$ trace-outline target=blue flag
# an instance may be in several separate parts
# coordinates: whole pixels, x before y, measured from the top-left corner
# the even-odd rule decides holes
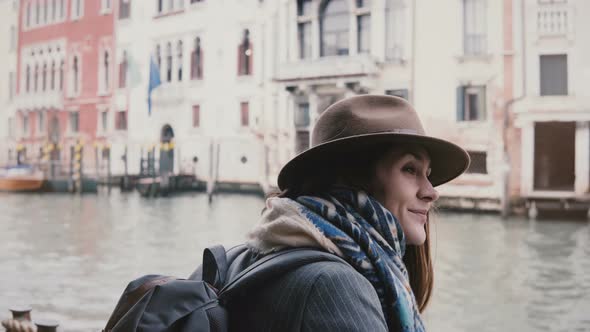
[[[151,115],[151,97],[152,91],[158,87],[160,84],[161,86],[160,72],[159,68],[155,61],[153,57],[150,57],[150,70],[149,75],[148,98],[148,115]]]

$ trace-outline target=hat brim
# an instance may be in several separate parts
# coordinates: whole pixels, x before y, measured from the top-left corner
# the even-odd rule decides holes
[[[459,176],[468,168],[470,161],[468,153],[462,148],[448,141],[433,137],[415,134],[395,133],[373,133],[333,140],[313,147],[299,154],[288,162],[281,170],[278,177],[278,186],[281,191],[293,184],[300,183],[307,175],[316,173],[319,168],[334,167],[346,167],[346,165],[334,165],[334,161],[342,161],[344,155],[350,153],[346,158],[354,158],[354,153],[360,149],[391,142],[392,146],[410,144],[422,146],[428,152],[431,162],[431,172],[429,179],[433,186],[441,185]]]

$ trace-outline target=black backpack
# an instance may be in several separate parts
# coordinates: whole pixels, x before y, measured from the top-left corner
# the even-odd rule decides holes
[[[104,330],[106,332],[127,332],[136,331],[149,332],[212,331],[229,331],[231,313],[227,309],[235,296],[256,296],[256,287],[263,287],[264,283],[306,264],[321,261],[333,261],[345,263],[342,259],[332,254],[308,248],[292,248],[259,257],[247,249],[244,244],[226,251],[222,246],[206,248],[203,255],[203,264],[187,279],[158,275],[147,275],[130,282],[119,300]]]

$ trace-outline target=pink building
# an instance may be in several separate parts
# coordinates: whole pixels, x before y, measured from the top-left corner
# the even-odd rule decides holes
[[[94,157],[94,146],[104,141],[114,81],[114,21],[113,0],[23,0],[20,7],[19,20],[16,120],[17,150],[20,161],[34,163],[49,159],[67,161],[70,157],[70,147],[80,142],[86,147],[84,156]],[[92,157],[87,165],[95,165]]]

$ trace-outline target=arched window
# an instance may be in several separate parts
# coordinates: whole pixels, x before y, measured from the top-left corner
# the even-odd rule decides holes
[[[162,60],[161,53],[161,49],[159,45],[157,45],[156,48],[156,59],[159,71],[161,68]]]
[[[182,81],[182,74],[183,54],[183,45],[182,41],[178,41],[177,46],[177,52],[178,68],[177,66],[178,80],[179,82]]]
[[[349,55],[349,10],[346,0],[325,0],[320,7],[320,56],[330,56]]]
[[[46,90],[47,76],[47,64],[45,63],[43,64],[42,75],[42,91],[44,91]]]
[[[63,90],[64,78],[64,67],[65,65],[63,59],[60,64],[59,73],[59,90],[61,91]]]
[[[202,58],[201,41],[199,37],[198,36],[195,40],[194,48],[191,55],[191,79],[202,79],[203,70],[202,65]]]
[[[51,18],[52,22],[55,22],[57,19],[57,13],[56,0],[51,0],[51,14],[52,12]]]
[[[121,62],[119,64],[119,88],[125,88],[126,86],[128,66],[127,54],[126,51],[123,51],[122,56]]]
[[[25,23],[26,21],[26,27],[30,27],[31,23],[31,3],[27,3],[26,8],[26,18]]]
[[[249,37],[249,30],[245,29],[243,33],[243,37],[241,42],[238,48],[238,75],[251,75],[252,71],[252,57],[253,53],[252,48]]]
[[[74,56],[72,64],[72,81],[73,85],[72,86],[72,90],[73,94],[77,94],[79,90],[79,61],[77,56]]]
[[[49,15],[48,16],[49,9],[49,5],[48,1],[50,0],[45,0],[43,4],[43,23],[46,24],[48,23]]]
[[[35,24],[38,25],[39,25],[40,21],[40,9],[41,11],[40,2],[38,1],[36,2],[35,19]]]
[[[38,65],[35,65],[34,73],[33,86],[33,90],[36,92],[38,88]]]
[[[54,90],[55,88],[55,70],[56,70],[55,66],[55,62],[53,60],[52,62],[50,72],[50,90]]]
[[[167,82],[171,82],[172,80],[172,47],[170,41],[168,44],[167,42],[166,53],[166,80]]]
[[[108,91],[110,87],[110,83],[109,70],[110,65],[109,60],[110,62],[108,51],[104,51],[103,56],[103,74],[104,82],[103,80],[104,91]]]
[[[31,72],[30,67],[28,64],[26,67],[25,84],[25,91],[28,92],[30,91],[30,80]]]

